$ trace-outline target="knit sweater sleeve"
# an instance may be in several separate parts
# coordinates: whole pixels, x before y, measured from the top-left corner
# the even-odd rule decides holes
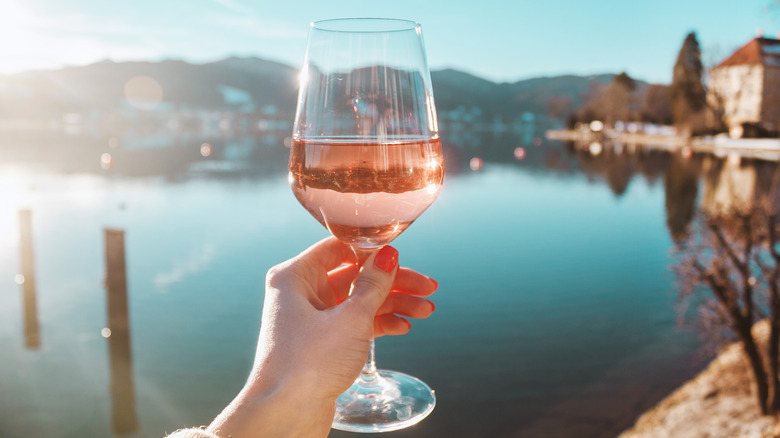
[[[172,433],[164,438],[220,438],[200,428],[189,428],[187,429],[181,429]]]

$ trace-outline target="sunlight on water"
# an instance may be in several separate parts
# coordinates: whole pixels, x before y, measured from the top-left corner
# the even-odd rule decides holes
[[[16,254],[19,243],[19,210],[30,207],[33,202],[34,183],[26,178],[24,173],[5,166],[0,174],[0,211],[0,262],[17,266],[16,262],[8,259]],[[20,273],[15,278],[16,284],[23,284],[24,278]]]
[[[194,275],[198,273],[213,263],[216,257],[214,244],[206,243],[194,250],[183,260],[176,260],[171,267],[166,270],[155,275],[153,281],[161,292],[165,292],[171,284],[183,281],[186,277]]]
[[[90,436],[111,436],[113,412],[111,385],[110,343],[122,342],[123,334],[107,322],[103,230],[108,226],[126,231],[127,294],[130,329],[124,336],[132,346],[132,375],[139,436],[159,436],[182,425],[207,423],[240,388],[253,359],[262,306],[264,272],[328,234],[296,201],[285,178],[289,151],[284,145],[285,133],[263,143],[215,138],[177,140],[162,148],[130,148],[132,136],[111,148],[112,135],[94,140],[94,147],[80,157],[91,165],[64,172],[6,166],[0,177],[0,219],[0,286],[4,300],[0,309],[0,347],[12,365],[0,375],[0,391],[11,396],[0,399],[0,412],[11,412],[13,424],[32,432],[58,430]],[[534,143],[533,134],[525,141],[510,137],[501,148],[449,147],[445,152],[447,176],[439,199],[395,241],[404,264],[438,280],[437,313],[400,339],[380,339],[381,367],[408,370],[431,384],[442,398],[435,414],[419,426],[418,436],[458,436],[451,431],[479,432],[481,426],[468,420],[477,415],[503,432],[530,427],[536,419],[559,419],[560,410],[577,411],[596,402],[604,407],[597,414],[649,403],[687,372],[695,342],[677,328],[668,263],[671,244],[663,169],[679,157],[642,154],[606,142],[596,157],[589,148]],[[19,209],[31,210],[36,277],[21,279]],[[754,176],[735,160],[718,167],[729,180],[742,181]],[[24,310],[21,289],[37,284],[38,310]],[[32,314],[40,321],[39,350],[27,348],[38,333],[21,329]],[[115,164],[108,173],[101,169],[97,159],[108,149]],[[637,393],[628,404],[614,391],[628,386]],[[486,401],[499,399],[516,411],[485,408]],[[205,169],[197,165],[205,161],[246,164]],[[633,413],[620,411],[621,424],[631,421]],[[649,383],[636,388],[636,374]],[[159,162],[174,167],[148,170]],[[701,159],[695,153],[685,164]],[[133,160],[138,168],[121,166]],[[14,406],[30,406],[25,413]],[[63,406],[62,399],[78,401]]]

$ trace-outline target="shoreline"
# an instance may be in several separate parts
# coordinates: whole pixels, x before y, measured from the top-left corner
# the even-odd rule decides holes
[[[739,343],[732,343],[722,349],[706,368],[693,378],[675,390],[655,406],[639,416],[632,427],[620,434],[618,438],[656,438],[660,437],[691,438],[705,437],[712,438],[774,438],[780,436],[780,424],[777,417],[761,415],[757,405],[754,389],[750,379],[750,372],[746,363]],[[761,336],[768,332],[768,324],[760,322],[753,328]]]
[[[684,154],[697,153],[710,153],[720,157],[736,154],[742,157],[759,159],[771,161],[780,161],[780,138],[733,139],[725,135],[689,137],[685,137],[670,133],[654,134],[643,132],[631,132],[611,130],[596,132],[588,130],[548,130],[545,134],[546,138],[553,140],[570,141],[587,144],[591,144],[595,142],[608,142],[629,144],[656,150],[665,150],[671,152],[680,152]]]

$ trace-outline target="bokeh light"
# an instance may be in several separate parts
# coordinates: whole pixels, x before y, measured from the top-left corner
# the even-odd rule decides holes
[[[482,159],[478,157],[472,157],[469,163],[469,166],[472,171],[479,171],[483,169],[484,163],[483,159]]]
[[[514,149],[514,157],[518,160],[523,160],[526,156],[527,153],[525,148],[521,147],[518,147]]]
[[[597,142],[592,142],[588,147],[589,152],[592,156],[596,156],[600,155],[603,149],[601,143]]]
[[[105,338],[109,338],[111,335],[111,330],[108,328],[106,327],[101,329],[101,335]]]
[[[200,154],[204,157],[208,157],[212,154],[213,150],[213,146],[208,143],[202,143],[200,147]]]
[[[111,154],[109,153],[103,153],[101,156],[100,161],[101,169],[102,167],[105,171],[106,170],[110,169],[113,165],[114,164],[114,160]]]
[[[604,123],[598,120],[595,120],[591,122],[589,126],[591,131],[595,132],[599,132],[603,130],[604,126]]]
[[[20,285],[24,283],[25,282],[25,278],[24,275],[20,274],[16,274],[14,277],[14,281],[18,284]]]

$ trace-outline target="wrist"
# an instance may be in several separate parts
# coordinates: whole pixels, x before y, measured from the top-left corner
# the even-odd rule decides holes
[[[330,430],[335,410],[335,400],[323,400],[312,396],[310,392],[292,382],[271,382],[259,379],[250,381],[232,402],[212,423],[207,430],[222,438],[235,437],[261,437],[265,438],[284,437],[326,437]]]

